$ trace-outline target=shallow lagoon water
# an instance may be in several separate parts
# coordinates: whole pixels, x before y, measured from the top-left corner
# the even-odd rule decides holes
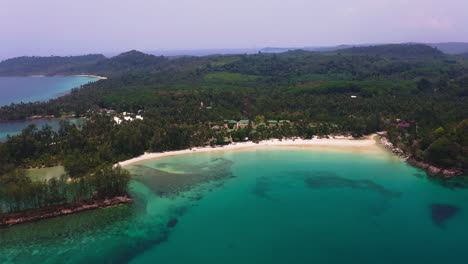
[[[135,204],[110,208],[26,224],[0,230],[0,263],[283,263],[287,262],[302,263],[466,263],[468,256],[465,245],[468,241],[468,190],[446,188],[422,176],[422,172],[387,154],[378,155],[284,150],[200,153],[141,162],[127,168],[137,176],[131,184],[131,193],[136,199]]]

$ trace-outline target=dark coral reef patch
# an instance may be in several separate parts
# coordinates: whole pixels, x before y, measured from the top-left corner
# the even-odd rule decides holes
[[[445,225],[448,220],[454,217],[459,213],[460,209],[460,208],[457,207],[452,205],[440,204],[431,204],[430,207],[431,213],[431,217],[432,221],[437,227],[441,228],[445,228]]]
[[[373,191],[387,197],[397,198],[401,196],[403,193],[390,190],[381,185],[376,183],[373,181],[365,179],[363,180],[355,180],[341,177],[334,173],[330,172],[312,172],[307,174],[305,181],[306,185],[310,188],[316,189],[321,188],[348,188],[364,190]]]

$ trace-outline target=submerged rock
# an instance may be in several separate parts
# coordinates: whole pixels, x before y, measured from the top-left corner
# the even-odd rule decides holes
[[[167,227],[172,228],[176,226],[178,222],[179,221],[175,218],[173,218],[169,220],[167,224]]]
[[[446,221],[456,216],[460,210],[461,209],[457,207],[452,205],[438,204],[431,204],[430,206],[431,212],[431,216],[433,223],[437,226],[441,228],[445,228],[445,225]]]

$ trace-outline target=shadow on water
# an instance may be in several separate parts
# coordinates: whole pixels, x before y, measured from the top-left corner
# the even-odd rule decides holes
[[[154,239],[136,240],[136,242],[131,248],[123,247],[119,250],[120,254],[116,258],[111,260],[112,261],[107,260],[102,263],[128,263],[137,256],[148,250],[152,249],[155,246],[162,243],[167,242],[169,235],[169,230],[165,230],[160,232],[160,236]]]
[[[260,176],[261,177],[257,177],[253,188],[253,194],[258,197],[264,199],[272,201],[278,201],[278,199],[271,194],[269,193],[279,189],[293,188],[296,187],[290,184],[292,183],[283,181],[282,180],[277,178],[273,179],[272,177]],[[290,172],[288,172],[284,174],[288,174]]]
[[[427,179],[432,183],[439,186],[449,189],[455,190],[456,189],[468,189],[468,176],[466,175],[459,175],[454,177],[448,178],[439,175],[437,176],[431,176],[427,173],[423,171],[421,172],[415,173],[412,175],[420,179]]]
[[[386,197],[393,198],[398,198],[402,196],[402,192],[398,192],[390,190],[375,182],[370,180],[355,180],[342,177],[338,176],[336,173],[330,172],[319,172],[313,172],[307,173],[307,176],[305,180],[306,186],[313,189],[328,188],[350,188],[360,190],[373,191],[378,193]]]
[[[129,263],[131,260],[147,251],[152,249],[157,246],[168,241],[172,229],[176,228],[179,222],[178,218],[183,216],[187,211],[191,205],[187,205],[185,206],[177,206],[169,208],[167,213],[163,216],[154,216],[144,221],[137,221],[129,224],[137,225],[137,229],[141,232],[141,235],[126,240],[125,243],[121,243],[115,248],[112,249],[113,253],[111,258],[109,258],[109,254],[105,254],[108,256],[104,259],[93,259],[90,263]]]
[[[412,175],[416,176],[416,177],[421,179],[425,177],[425,174],[421,173],[415,173]]]
[[[446,229],[446,222],[450,219],[454,217],[459,213],[460,209],[461,208],[452,205],[440,204],[431,204],[430,207],[431,212],[431,216],[433,224],[442,229]]]
[[[441,177],[435,177],[427,176],[429,180],[430,181],[435,184],[443,187],[446,188],[454,190],[457,189],[467,189],[468,187],[468,176],[458,176],[448,179]]]
[[[269,190],[270,192],[272,188],[272,181],[270,178],[266,177],[260,177],[256,179],[256,182],[253,191],[256,196],[260,198],[271,200],[273,200],[268,194]]]

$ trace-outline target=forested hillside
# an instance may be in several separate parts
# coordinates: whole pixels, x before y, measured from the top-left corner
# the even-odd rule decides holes
[[[460,54],[461,57],[466,58],[468,59],[468,52]]]
[[[148,55],[133,51],[86,66],[90,74],[110,73],[111,78],[86,85],[70,94],[47,102],[12,105],[0,108],[0,120],[19,119],[34,115],[59,115],[72,113],[89,118],[83,129],[65,124],[59,132],[31,127],[0,145],[0,174],[4,174],[6,179],[12,179],[16,169],[32,166],[63,164],[70,176],[81,177],[99,169],[104,164],[109,164],[139,155],[147,151],[160,151],[186,148],[210,144],[223,144],[232,140],[279,138],[296,136],[309,138],[314,135],[349,134],[357,137],[362,135],[385,130],[393,143],[418,160],[468,173],[468,69],[466,60],[445,55],[433,48],[421,45],[385,45],[379,47],[355,48],[339,52],[312,52],[299,50],[276,54],[265,54],[167,58]],[[123,111],[141,115],[145,119],[117,124],[113,118],[122,116]],[[250,120],[249,125],[240,129],[223,129],[226,120]]]
[[[146,54],[133,50],[108,59],[102,55],[92,55],[61,57],[57,56],[45,57],[22,57],[10,59],[0,62],[0,76],[19,76],[42,75],[48,76],[61,75],[86,74],[109,76],[120,74],[126,72],[133,71],[155,69],[169,60],[167,58]]]
[[[84,66],[73,70],[88,74],[92,74],[106,76],[116,75],[117,74],[130,71],[135,71],[143,69],[153,69],[158,67],[168,61],[168,59],[164,57],[159,57],[152,55],[146,54],[133,50],[105,60],[101,60],[93,64]]]
[[[79,72],[72,70],[74,69],[93,64],[99,61],[107,59],[102,55],[86,55],[82,56],[77,56],[61,57],[57,56],[43,57],[21,57],[5,60],[0,63],[0,76],[18,76],[41,75],[49,75],[62,74],[66,72],[74,72],[75,74],[79,74]]]
[[[434,58],[439,58],[443,57],[443,53],[439,50],[435,48],[422,44],[388,44],[386,45],[369,46],[361,47],[354,47],[352,48],[339,50],[339,52],[347,54],[363,54],[384,56],[406,58],[404,59],[419,58],[427,59]]]
[[[468,43],[460,42],[444,42],[442,43],[428,43],[426,44],[430,46],[438,49],[447,54],[459,54],[468,52]]]

